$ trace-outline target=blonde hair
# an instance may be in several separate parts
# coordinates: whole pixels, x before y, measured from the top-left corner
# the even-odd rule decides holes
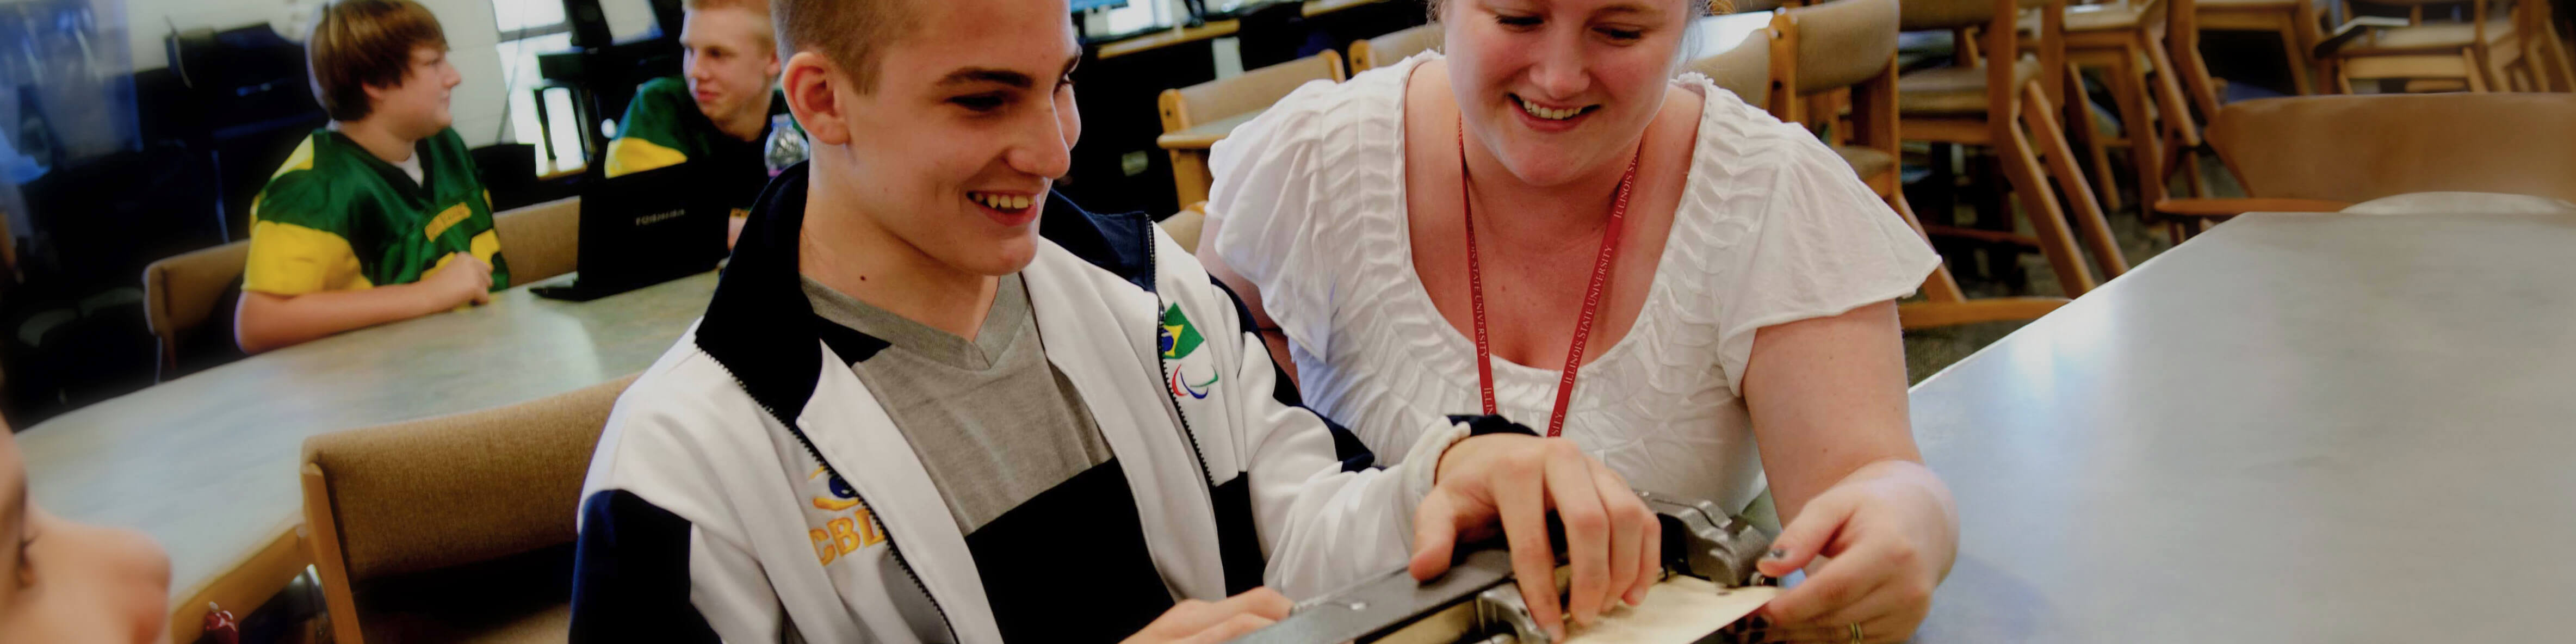
[[[684,9],[691,13],[711,10],[736,9],[747,11],[757,15],[762,20],[762,28],[759,37],[761,49],[776,50],[776,31],[774,23],[771,19],[771,9],[768,0],[687,0],[684,4]]]

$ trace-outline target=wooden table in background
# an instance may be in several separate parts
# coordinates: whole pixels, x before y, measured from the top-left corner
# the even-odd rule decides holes
[[[1911,391],[1913,425],[1926,460],[1953,488],[1962,525],[1959,557],[1914,642],[2564,642],[2576,625],[2576,389],[2576,262],[2576,216],[2472,215],[2396,216],[2254,214],[2217,226],[1922,382]]]
[[[508,405],[593,385],[642,370],[661,355],[704,310],[717,278],[713,271],[585,303],[538,299],[524,286],[503,291],[488,305],[347,333],[210,369],[56,417],[19,434],[35,501],[58,515],[86,522],[139,529],[158,541],[172,558],[174,611],[203,613],[203,600],[190,601],[218,584],[247,584],[273,593],[304,567],[291,528],[300,522],[299,462],[303,440],[312,435]],[[225,607],[245,613],[257,605]]]

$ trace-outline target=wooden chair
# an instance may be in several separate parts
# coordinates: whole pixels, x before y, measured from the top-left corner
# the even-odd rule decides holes
[[[563,642],[569,633],[571,560],[581,489],[593,451],[616,398],[635,377],[631,377],[504,408],[316,436],[304,442],[302,473],[304,512],[312,554],[337,642]]]
[[[2069,6],[2066,16],[2066,50],[2070,67],[2101,69],[2118,115],[2121,131],[2117,137],[2105,131],[2084,100],[2069,100],[2069,117],[2084,124],[2077,130],[2093,163],[2105,207],[2116,212],[2124,207],[2106,148],[2126,147],[2141,205],[2162,197],[2166,155],[2199,145],[2197,125],[2191,120],[2177,66],[2166,46],[2167,35],[2176,22],[2168,16],[2179,16],[2181,28],[2192,28],[2191,12],[2170,12],[2167,0],[2117,0],[2111,3]],[[2026,39],[2039,32],[2038,15],[2025,13],[2019,27]],[[2081,82],[2070,79],[2070,88],[2081,89]],[[2027,39],[2024,46],[2037,48]]]
[[[2353,81],[2407,80],[2411,89],[2465,89],[2472,92],[2565,90],[2564,66],[2548,64],[2555,35],[2537,20],[2545,3],[2523,0],[2508,8],[2482,0],[2371,0],[2366,4],[2407,9],[2411,26],[2375,30],[2341,43],[2322,57],[2341,91],[2350,94]],[[2426,6],[2449,8],[2467,4],[2470,21],[2424,21]],[[2344,14],[2353,15],[2353,2],[2344,0]]]
[[[1306,83],[1317,80],[1338,82],[1346,78],[1340,54],[1330,50],[1314,55],[1183,88],[1164,90],[1157,99],[1164,133],[1156,142],[1170,153],[1179,203],[1188,204],[1207,200],[1207,191],[1213,180],[1206,165],[1206,151],[1233,129]]]
[[[1926,232],[1902,194],[1896,56],[1900,6],[1898,0],[1837,0],[1825,3],[1785,9],[1774,16],[1766,39],[1748,39],[1748,44],[1766,44],[1773,75],[1768,85],[1771,108],[1775,116],[1794,123],[1813,113],[1808,102],[1818,99],[1841,99],[1833,94],[1848,91],[1849,127],[1827,127],[1827,143],[1871,189],[1920,234]],[[2037,317],[2067,302],[2063,297],[1968,299],[1945,264],[1936,267],[1922,286],[1925,301],[1899,304],[1900,321],[1907,329]]]
[[[1716,86],[1734,93],[1747,104],[1761,107],[1767,111],[1776,112],[1770,101],[1772,86],[1780,72],[1773,68],[1772,51],[1780,32],[1767,27],[1750,35],[1733,49],[1686,62],[1686,69],[1709,77]]]
[[[2198,29],[2217,31],[2253,31],[2279,34],[2283,42],[2285,60],[2296,91],[2302,95],[2318,93],[2319,89],[2311,75],[2318,65],[2313,52],[2323,36],[2319,26],[2322,20],[2313,0],[2201,0],[2195,9]]]
[[[1377,37],[1354,41],[1349,47],[1349,67],[1352,75],[1396,63],[1417,53],[1439,49],[1442,34],[1439,24],[1427,24],[1412,27]]]
[[[2399,194],[2448,191],[2517,194],[2576,202],[2576,147],[2566,143],[2576,140],[2576,94],[2460,94],[2328,96],[2255,100],[2228,104],[2212,119],[2207,138],[2251,197],[2239,199],[2174,199],[2155,205],[2159,213],[2179,220],[2170,232],[2178,239],[2205,229],[2211,222],[2249,211],[2337,212],[2356,203]]]
[[[2079,296],[2097,286],[2065,214],[2071,208],[2082,238],[2106,278],[2121,275],[2127,268],[2087,179],[2078,166],[2056,117],[2067,77],[2064,54],[2064,0],[2029,0],[2042,14],[2036,57],[2023,57],[2016,31],[2016,0],[1904,0],[1899,23],[1905,31],[1982,29],[1983,64],[1936,68],[1901,75],[1897,81],[1898,129],[1906,140],[1988,146],[1994,149],[2036,235],[2035,244],[2046,255],[2068,296]],[[2063,203],[2051,192],[2048,181],[2052,175],[2066,194]]]
[[[495,231],[503,241],[501,255],[510,268],[513,286],[527,285],[577,270],[579,231],[579,197],[573,197],[522,207],[495,215]]]
[[[238,296],[237,287],[244,272],[249,244],[245,240],[157,260],[146,267],[143,275],[147,323],[158,341],[160,358],[155,380],[165,382],[202,366],[192,359],[189,371],[181,369],[182,355],[200,355],[200,351],[216,351],[212,346],[232,347],[234,338],[207,336],[210,331],[231,328],[229,323],[208,327],[218,314],[229,320]]]

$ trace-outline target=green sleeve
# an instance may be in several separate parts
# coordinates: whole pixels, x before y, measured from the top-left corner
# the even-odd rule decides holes
[[[683,138],[683,110],[696,110],[684,81],[674,76],[650,80],[640,86],[620,122],[617,136],[611,141],[606,156],[605,176],[614,177],[678,164],[688,160],[690,151]]]

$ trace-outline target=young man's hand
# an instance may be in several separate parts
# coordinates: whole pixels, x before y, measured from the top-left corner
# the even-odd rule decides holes
[[[1286,618],[1294,604],[1282,595],[1266,587],[1253,589],[1218,602],[1184,600],[1148,625],[1143,630],[1124,640],[1123,644],[1215,644],[1232,640]]]
[[[441,261],[441,265],[420,282],[429,286],[428,291],[442,308],[466,304],[485,304],[491,300],[492,270],[490,265],[467,253],[453,253]]]
[[[1451,446],[1439,460],[1434,487],[1417,510],[1415,552],[1409,569],[1418,581],[1434,578],[1448,570],[1457,540],[1489,537],[1498,524],[1509,548],[1515,575],[1532,618],[1560,640],[1565,634],[1555,586],[1556,565],[1546,521],[1547,511],[1554,510],[1563,526],[1572,584],[1566,607],[1575,623],[1589,625],[1616,602],[1640,603],[1660,568],[1660,528],[1652,512],[1622,478],[1568,440],[1506,434],[1470,437]]]

